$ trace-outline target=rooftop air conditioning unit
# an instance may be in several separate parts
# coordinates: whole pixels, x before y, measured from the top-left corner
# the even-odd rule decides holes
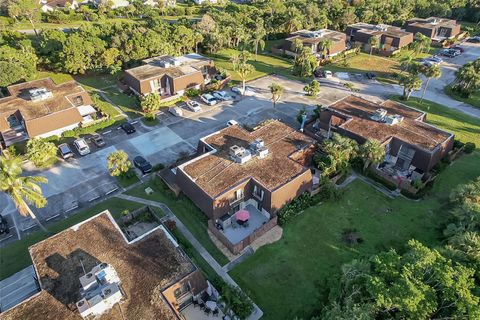
[[[377,109],[370,118],[375,121],[380,122],[385,118],[387,114],[387,110],[380,108],[381,109]]]
[[[265,144],[263,140],[259,138],[257,138],[251,143],[250,148],[253,154],[260,158],[260,159],[264,158],[268,155],[269,151],[268,150],[265,146]]]
[[[180,60],[176,58],[171,58],[173,59],[170,59],[171,64],[174,66],[179,66],[181,65],[181,61]]]
[[[159,62],[160,66],[164,68],[169,68],[171,65],[169,61],[163,60]]]
[[[252,157],[251,152],[245,148],[234,145],[235,146],[230,147],[230,155],[234,161],[235,162],[241,164],[243,164],[249,161]]]
[[[40,101],[45,100],[49,98],[52,98],[53,96],[52,92],[48,91],[46,88],[36,88],[38,89],[33,89],[29,90],[30,98],[33,101]]]
[[[234,157],[241,153],[241,152],[243,148],[240,147],[236,145],[234,145],[229,148],[229,152],[230,156]]]
[[[383,24],[380,24],[375,26],[375,30],[380,31],[387,31],[387,26]]]
[[[384,121],[389,125],[394,125],[400,123],[404,120],[404,117],[399,115],[391,115],[386,117],[385,117]]]

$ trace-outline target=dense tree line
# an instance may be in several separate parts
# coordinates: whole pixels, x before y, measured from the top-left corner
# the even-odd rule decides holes
[[[431,2],[426,0],[358,0],[354,1],[334,0],[317,1],[297,0],[269,0],[255,1],[250,5],[240,5],[229,3],[222,7],[214,6],[190,7],[166,7],[154,8],[144,5],[139,1],[132,1],[131,5],[113,10],[109,8],[108,1],[104,1],[96,8],[83,5],[76,11],[69,9],[57,10],[52,13],[41,14],[38,0],[8,0],[2,8],[16,21],[29,21],[36,32],[36,24],[41,20],[62,22],[59,16],[64,15],[78,19],[102,22],[84,26],[66,33],[54,30],[41,31],[33,42],[17,34],[5,32],[0,36],[0,67],[1,73],[0,86],[31,78],[35,73],[37,61],[45,69],[81,75],[89,70],[113,73],[136,64],[142,59],[159,54],[171,54],[176,55],[198,50],[213,52],[226,48],[240,48],[256,52],[264,47],[266,40],[281,37],[295,30],[328,27],[342,31],[348,24],[358,21],[377,23],[402,24],[405,20],[414,16],[445,16],[476,21],[480,18],[478,4],[472,0],[444,0]],[[299,75],[310,75],[309,55],[300,55],[295,64],[295,72]],[[175,23],[164,22],[164,14],[182,14],[203,13],[201,20],[188,20],[182,17]],[[107,22],[114,17],[136,18],[130,22]]]

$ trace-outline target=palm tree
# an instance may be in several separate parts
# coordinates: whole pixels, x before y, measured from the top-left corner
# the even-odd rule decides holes
[[[418,32],[415,35],[416,40],[411,45],[414,52],[417,54],[424,52],[428,52],[430,49],[431,44],[432,40],[428,37]]]
[[[325,38],[321,40],[320,41],[318,45],[322,53],[322,58],[326,58],[330,49],[331,49],[333,45],[333,41],[331,39]]]
[[[16,156],[0,156],[0,190],[10,196],[20,214],[25,217],[30,216],[39,226],[43,231],[47,232],[47,230],[29,207],[29,204],[33,205],[37,208],[43,208],[47,203],[47,199],[43,196],[41,187],[37,184],[42,183],[47,183],[48,181],[45,177],[39,176],[21,176],[22,172],[22,160]]]
[[[409,99],[411,94],[414,90],[418,90],[421,88],[422,82],[422,81],[418,75],[414,74],[411,74],[407,75],[401,75],[400,78],[399,82],[403,87],[403,97],[404,101]]]
[[[437,65],[431,64],[433,65],[425,66],[422,70],[422,74],[426,77],[426,81],[423,92],[421,97],[420,102],[422,102],[428,86],[431,79],[434,78],[438,78],[441,76],[442,72],[441,73],[441,68]]]
[[[360,154],[364,160],[364,164],[363,171],[365,172],[368,167],[373,163],[377,164],[381,162],[385,157],[385,149],[378,141],[374,140],[367,140],[364,144],[360,146]]]
[[[455,85],[452,87],[456,90],[463,94],[467,98],[476,90],[480,89],[480,63],[476,62],[480,60],[468,63],[462,66],[456,73]]]
[[[379,46],[380,42],[379,38],[375,36],[371,36],[368,41],[370,48],[370,55],[372,54],[373,50],[373,48],[377,48]]]
[[[303,43],[300,39],[296,38],[295,38],[291,46],[291,50],[297,54],[298,54],[299,50],[301,50],[303,47]]]
[[[280,84],[276,83],[272,83],[269,87],[272,97],[273,106],[275,109],[276,104],[280,99],[283,93],[284,89]]]
[[[258,48],[260,47],[262,51],[265,47],[265,43],[264,38],[266,35],[266,31],[263,24],[262,20],[258,20],[256,23],[256,28],[254,33],[253,31],[253,37],[252,35],[251,43],[253,44],[255,52],[255,61],[257,60]]]
[[[233,65],[233,69],[239,76],[242,81],[242,94],[246,93],[245,92],[245,83],[248,76],[249,75],[254,71],[254,69],[253,65],[249,64],[248,61],[250,57],[250,53],[246,51],[242,51],[239,55],[234,55],[231,59],[231,61]]]
[[[128,172],[132,165],[126,152],[122,150],[118,150],[109,154],[109,155],[107,159],[107,166],[109,171],[112,176],[120,176]]]

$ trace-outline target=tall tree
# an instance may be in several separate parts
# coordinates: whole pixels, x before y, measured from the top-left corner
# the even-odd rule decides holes
[[[316,57],[312,53],[311,47],[302,46],[299,51],[299,52],[295,58],[293,69],[293,73],[301,77],[308,77],[312,75],[314,71],[318,64]]]
[[[234,55],[231,60],[231,61],[233,65],[233,69],[239,76],[242,82],[242,94],[246,93],[245,92],[245,83],[249,75],[254,71],[254,67],[248,62],[250,58],[250,53],[246,51],[241,51],[238,55]]]
[[[39,21],[41,17],[41,6],[39,1],[35,0],[12,0],[8,6],[8,11],[10,16],[16,19],[20,18],[24,18],[29,21],[36,36],[38,37],[38,33],[35,27],[35,23]]]
[[[148,94],[146,97],[145,96],[141,102],[141,107],[147,118],[151,119],[155,119],[155,114],[159,109],[161,101],[161,96],[157,93],[150,93],[152,94]]]
[[[379,44],[380,44],[380,40],[379,38],[375,36],[371,36],[368,41],[370,48],[370,56],[372,53],[374,48],[378,48]]]
[[[363,172],[365,172],[368,167],[372,164],[377,164],[381,162],[385,157],[385,147],[380,144],[377,140],[368,140],[360,146],[359,152],[364,162]]]
[[[415,37],[415,41],[411,45],[413,49],[416,54],[425,53],[429,51],[431,45],[432,39],[420,33],[416,33]]]
[[[333,45],[333,41],[332,40],[327,38],[322,38],[324,39],[321,39],[318,45],[319,48],[322,54],[322,58],[326,58],[329,52]]]
[[[39,176],[22,176],[22,161],[19,157],[3,155],[4,156],[0,156],[0,190],[10,196],[18,211],[23,216],[30,216],[39,226],[44,231],[48,231],[30,208],[28,204],[33,205],[37,208],[42,208],[47,204],[47,200],[43,195],[39,183],[47,183],[48,181],[45,177]]]
[[[464,96],[468,98],[472,93],[480,89],[480,59],[475,60],[477,61],[467,63],[460,68],[456,73],[456,77],[455,82],[453,86],[453,89],[459,92]]]
[[[53,165],[57,160],[57,148],[54,143],[53,143],[41,138],[33,138],[28,141],[26,148],[27,150],[26,155],[29,160],[33,162],[36,167],[41,168],[45,168]]]
[[[431,65],[425,66],[422,69],[422,74],[426,77],[426,81],[425,83],[423,92],[421,97],[420,102],[423,101],[424,97],[430,81],[433,78],[438,78],[442,75],[441,69],[438,65],[432,64]]]
[[[406,75],[400,75],[400,79],[399,82],[402,87],[403,85],[403,98],[404,100],[408,100],[410,98],[411,94],[414,90],[418,90],[421,88],[422,82],[421,78],[418,75],[414,74],[410,74]]]
[[[251,42],[253,45],[255,53],[255,60],[257,60],[258,51],[259,47],[262,51],[263,50],[265,46],[265,41],[264,39],[266,35],[266,31],[264,27],[263,23],[264,22],[260,19],[256,21],[255,28],[254,33],[253,31]]]
[[[125,151],[121,150],[117,150],[109,154],[107,158],[107,166],[109,171],[112,176],[122,176],[126,174],[130,169],[132,167],[132,163],[129,159],[128,155]]]
[[[284,89],[280,84],[276,83],[272,83],[269,87],[271,94],[271,99],[273,103],[273,107],[275,108],[276,107],[276,103],[280,100],[283,93]]]

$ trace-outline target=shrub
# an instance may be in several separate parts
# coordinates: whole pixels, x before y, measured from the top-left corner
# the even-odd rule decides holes
[[[115,119],[109,118],[102,121],[96,123],[92,125],[84,127],[79,127],[72,130],[69,130],[62,133],[62,136],[66,138],[75,138],[80,136],[81,135],[90,134],[94,133],[99,130],[103,129],[112,125],[117,121],[113,120]]]
[[[475,143],[471,142],[467,142],[466,144],[465,142],[464,152],[468,154],[472,153],[476,148],[476,147]]]
[[[387,180],[371,171],[367,171],[366,176],[370,178],[375,181],[380,183],[386,187],[390,190],[392,190],[392,191],[397,189],[397,185],[394,183],[388,180]]]
[[[156,172],[161,170],[165,168],[165,166],[161,163],[154,165],[152,169],[153,172]]]
[[[432,170],[438,174],[444,171],[448,165],[448,164],[442,161],[439,162],[434,166]]]
[[[464,146],[464,143],[458,140],[454,140],[453,147],[454,149],[458,149]]]
[[[185,95],[190,98],[199,96],[200,94],[200,90],[195,88],[190,88],[185,91]]]
[[[221,301],[225,303],[227,309],[232,310],[237,317],[241,319],[245,319],[252,313],[253,309],[253,302],[249,298],[240,288],[229,285],[223,282],[220,287],[221,297]]]
[[[47,140],[39,138],[30,139],[27,143],[26,148],[26,155],[29,160],[33,162],[36,167],[40,168],[44,168],[52,166],[57,160],[56,153],[57,155],[57,148],[54,143],[46,141]]]

